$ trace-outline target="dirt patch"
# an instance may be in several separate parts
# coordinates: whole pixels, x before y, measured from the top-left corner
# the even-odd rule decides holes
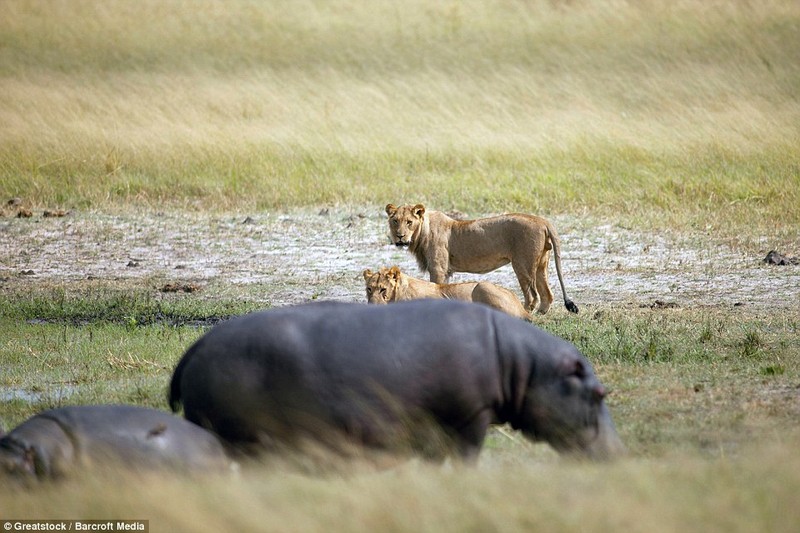
[[[155,292],[182,291],[206,298],[246,295],[248,299],[276,306],[320,298],[364,301],[362,269],[396,264],[412,275],[422,277],[411,254],[388,243],[385,216],[381,207],[331,207],[327,209],[301,209],[278,213],[239,213],[225,216],[179,213],[139,213],[115,214],[72,211],[68,217],[0,218],[0,284],[13,289],[35,284],[77,285],[92,282],[135,287],[148,286]],[[564,272],[568,295],[580,305],[615,304],[658,308],[741,305],[777,308],[795,307],[800,295],[800,265],[773,266],[762,262],[769,245],[763,236],[764,252],[748,254],[702,235],[636,232],[594,220],[552,217],[561,234]],[[452,281],[487,279],[520,293],[513,271],[507,266],[486,275],[456,274]],[[551,282],[558,301],[562,300],[551,261]],[[552,309],[566,312],[560,304]]]
[[[196,292],[200,290],[199,286],[193,283],[167,283],[160,288],[161,292],[169,293],[170,292],[176,293],[179,292],[191,293]]]
[[[764,259],[763,262],[767,264],[784,266],[787,265],[791,265],[800,264],[800,258],[794,257],[787,257],[781,254],[774,250],[771,250]]]

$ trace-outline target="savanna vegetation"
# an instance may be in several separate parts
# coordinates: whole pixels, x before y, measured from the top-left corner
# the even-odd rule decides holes
[[[325,208],[335,213],[354,206],[412,202],[477,214],[517,210],[575,221],[569,230],[609,225],[711,247],[724,246],[756,257],[767,246],[798,256],[800,235],[800,4],[793,0],[495,1],[195,1],[8,0],[0,3],[0,201],[20,199],[1,208],[0,243],[23,237],[31,250],[44,244],[22,224],[40,224],[43,209],[67,209],[75,220],[120,213],[146,221],[166,212],[202,218]],[[786,287],[758,298],[757,305],[734,306],[688,298],[674,309],[580,301],[577,317],[556,308],[535,323],[577,344],[612,391],[608,402],[631,457],[609,464],[571,463],[503,428],[492,432],[477,468],[411,462],[383,472],[361,464],[326,466],[269,461],[231,478],[194,479],[96,472],[61,483],[24,488],[0,480],[0,518],[148,518],[152,530],[376,531],[609,531],[795,531],[800,517],[795,501],[800,485],[800,347],[797,275],[786,275]],[[20,274],[21,259],[0,247],[0,417],[6,430],[44,408],[73,403],[132,403],[166,409],[165,387],[181,352],[216,320],[265,306],[253,287],[216,278],[200,293],[153,294],[157,278],[39,278]],[[84,236],[99,243],[120,237],[113,228]],[[324,288],[342,279],[321,277],[311,281]],[[34,212],[33,219],[14,218],[21,206]]]
[[[715,217],[715,224],[798,224],[800,41],[797,37],[798,7],[792,1],[646,2],[412,2],[399,6],[391,2],[199,2],[193,3],[117,2],[112,5],[82,0],[75,2],[11,1],[2,5],[0,83],[4,127],[0,133],[0,192],[41,204],[98,208],[122,204],[266,209],[294,205],[367,201],[413,197],[433,204],[480,210],[567,211],[608,210],[657,222]]]

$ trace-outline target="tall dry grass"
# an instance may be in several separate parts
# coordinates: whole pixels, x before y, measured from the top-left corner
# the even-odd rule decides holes
[[[391,531],[395,532],[530,531],[625,531],[655,533],[677,531],[794,532],[800,516],[794,498],[800,488],[800,464],[793,449],[797,441],[773,445],[757,454],[747,451],[737,458],[705,459],[680,457],[668,462],[629,459],[613,465],[579,465],[545,460],[481,465],[476,469],[440,468],[414,462],[381,472],[359,467],[348,472],[311,475],[283,467],[246,470],[238,476],[182,479],[165,474],[130,476],[87,474],[82,480],[44,486],[29,492],[0,485],[4,505],[2,518],[121,519],[149,520],[150,531],[265,531],[286,532]]]
[[[795,1],[665,2],[521,2],[283,2],[209,1],[186,3],[11,0],[0,5],[0,196],[23,196],[35,202],[102,207],[126,202],[257,208],[319,203],[420,200],[440,205],[483,210],[525,209],[545,212],[590,209],[702,218],[708,210],[730,210],[745,224],[770,215],[796,225],[800,161],[800,40],[797,36],[800,8]]]

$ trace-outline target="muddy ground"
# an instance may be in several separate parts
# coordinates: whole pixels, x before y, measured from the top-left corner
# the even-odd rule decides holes
[[[411,254],[390,245],[386,232],[386,218],[381,207],[332,207],[274,212],[261,212],[214,215],[177,212],[106,213],[73,211],[62,217],[45,217],[36,213],[30,218],[0,217],[0,287],[14,290],[38,286],[58,286],[68,289],[95,286],[150,288],[157,294],[165,290],[191,291],[200,298],[242,298],[274,306],[319,299],[364,300],[361,270],[396,264],[413,276],[422,277]],[[748,249],[711,241],[700,232],[692,235],[633,231],[611,222],[572,217],[551,217],[561,235],[564,272],[568,295],[584,309],[607,304],[630,306],[754,306],[765,309],[798,307],[800,300],[800,265],[768,266],[762,260],[770,248],[769,236],[751,236]],[[486,275],[457,274],[452,280],[489,279],[521,294],[510,265]],[[565,313],[551,260],[550,278],[556,298],[555,312]],[[780,250],[790,256],[798,250]]]

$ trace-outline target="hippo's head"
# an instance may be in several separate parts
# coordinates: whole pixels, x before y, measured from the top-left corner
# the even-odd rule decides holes
[[[526,394],[519,427],[530,438],[547,442],[561,453],[580,455],[594,459],[605,459],[624,454],[625,448],[618,435],[604,400],[607,391],[598,380],[588,362],[578,353],[561,356],[551,368],[542,368],[532,379]]]
[[[8,438],[0,439],[0,473],[7,474],[14,476],[32,477],[36,474],[35,463],[35,451],[30,447],[26,447],[15,442]]]

